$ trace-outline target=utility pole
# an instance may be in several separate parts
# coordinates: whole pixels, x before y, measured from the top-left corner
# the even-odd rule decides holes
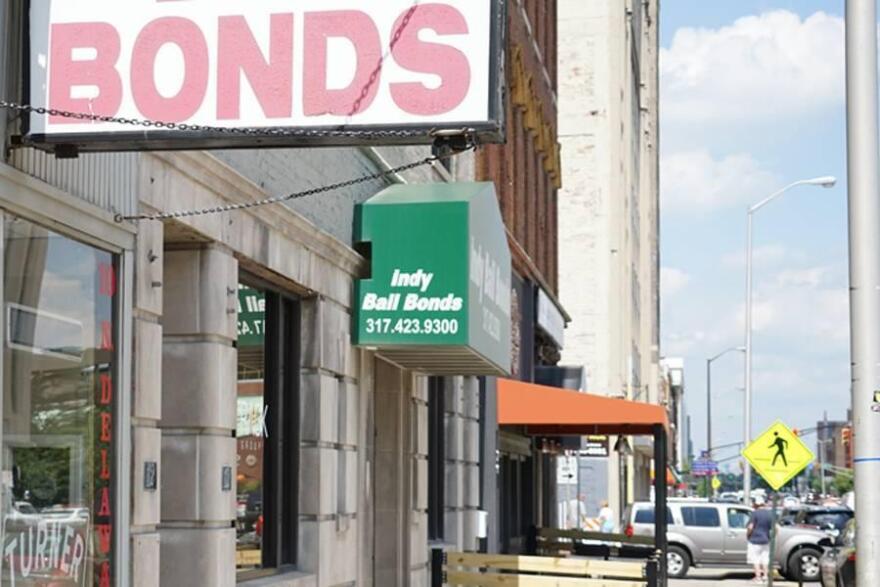
[[[824,437],[825,431],[828,429],[824,423],[820,429],[818,435],[819,463],[819,468],[821,488],[821,492],[823,499],[827,494],[826,488],[825,465],[826,440]],[[826,420],[827,418],[827,412],[826,414]]]
[[[712,459],[712,454],[713,450],[712,443],[712,411],[711,407],[712,403],[711,398],[711,366],[712,360],[711,358],[706,361],[707,374],[706,372],[707,381],[706,385],[707,389],[707,452],[710,459]]]
[[[871,409],[880,406],[876,392],[880,387],[880,225],[880,177],[877,170],[880,157],[880,126],[878,120],[877,0],[846,0],[846,57],[849,212],[850,304],[854,462],[857,532],[856,540],[859,563],[857,567],[857,585],[866,587],[880,585],[880,510],[880,494],[877,490],[877,481],[880,477],[880,414]]]
[[[818,435],[820,446],[820,464],[821,486],[821,490],[823,497],[827,495],[826,484],[825,465],[827,453],[827,447],[829,440],[827,437],[828,432],[827,415],[827,411],[824,411],[823,422]]]

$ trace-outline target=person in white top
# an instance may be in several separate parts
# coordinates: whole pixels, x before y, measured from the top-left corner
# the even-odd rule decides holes
[[[613,533],[615,527],[614,514],[612,509],[610,508],[607,500],[603,500],[601,503],[601,507],[598,518],[599,518],[601,532],[606,533]]]

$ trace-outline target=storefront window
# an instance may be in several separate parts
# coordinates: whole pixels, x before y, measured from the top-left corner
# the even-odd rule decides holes
[[[237,477],[237,559],[238,579],[244,580],[295,565],[298,539],[299,445],[300,310],[298,301],[271,290],[251,285],[240,285],[238,314]]]
[[[262,543],[264,526],[263,497],[264,443],[266,435],[267,411],[264,395],[265,374],[265,296],[262,291],[244,286],[239,286],[238,350],[237,445],[237,567],[241,572],[262,567]]]
[[[2,585],[109,587],[113,582],[115,412],[117,268],[114,256],[19,218],[7,217],[4,222],[2,476]]]

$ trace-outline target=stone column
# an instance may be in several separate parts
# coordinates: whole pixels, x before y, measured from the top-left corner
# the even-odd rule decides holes
[[[409,391],[406,395],[408,402],[405,426],[401,433],[404,449],[408,453],[409,468],[409,481],[406,486],[409,490],[407,500],[406,510],[409,514],[410,568],[410,580],[408,585],[427,587],[430,583],[429,571],[430,557],[428,546],[428,394],[428,381],[426,377],[416,376],[408,372],[405,380],[410,384]]]
[[[237,299],[238,263],[229,251],[216,245],[198,245],[188,248],[171,248],[165,252],[165,294],[163,319],[162,417],[161,566],[162,587],[233,587],[236,581],[235,557],[236,537],[235,529],[236,477],[237,353],[234,343],[237,337]]]
[[[461,548],[466,551],[477,550],[479,546],[479,540],[477,536],[479,528],[480,490],[480,410],[479,380],[475,377],[463,377],[462,382],[463,397],[462,418],[462,464],[463,478],[462,482],[463,496],[463,520]]]
[[[397,367],[380,359],[376,359],[375,368],[374,416],[375,420],[375,450],[374,485],[375,531],[374,585],[385,587],[400,587],[410,584],[409,540],[411,535],[408,520],[408,513],[411,506],[409,499],[409,473],[407,469],[410,452],[405,444],[404,433],[410,399],[407,395],[410,386],[404,383],[406,373]],[[424,543],[428,539],[425,532]]]
[[[157,528],[160,522],[160,503],[161,433],[158,426],[161,419],[162,399],[162,328],[160,322],[163,306],[163,225],[157,222],[141,223],[136,241],[134,306],[133,313],[133,396],[131,404],[132,445],[131,480],[132,485],[131,536],[132,586],[137,587],[159,587],[160,540]],[[144,477],[146,472],[157,474],[154,484]]]
[[[360,403],[357,356],[351,344],[350,330],[351,316],[343,306],[326,298],[313,298],[302,301],[301,363],[301,447],[299,511],[299,544],[297,566],[301,571],[315,575],[316,587],[328,587],[357,584],[361,518],[358,512],[358,493],[364,482],[359,476],[359,423]]]

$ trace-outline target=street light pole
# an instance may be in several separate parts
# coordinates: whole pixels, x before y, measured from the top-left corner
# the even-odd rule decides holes
[[[745,352],[745,347],[740,346],[738,347],[732,347],[728,348],[714,356],[707,359],[707,420],[707,452],[711,460],[713,450],[712,421],[712,413],[711,404],[712,400],[711,387],[711,366],[714,361],[733,351]]]
[[[706,361],[707,373],[706,372],[707,381],[706,387],[707,391],[707,452],[710,459],[712,458],[712,420],[711,397],[711,366],[712,360],[711,358]]]
[[[752,275],[753,265],[753,217],[756,212],[774,200],[793,188],[806,185],[830,188],[836,184],[836,178],[828,176],[796,181],[786,186],[762,200],[748,209],[747,218],[746,293],[745,316],[745,387],[744,410],[744,446],[747,447],[752,442],[751,425],[752,387],[752,301],[753,279]],[[751,466],[745,462],[743,485],[744,493],[743,500],[746,505],[751,505]]]
[[[745,370],[744,383],[745,387],[744,400],[744,419],[743,448],[748,447],[751,441],[751,411],[752,337],[752,282],[753,230],[753,215],[750,208],[748,215],[747,224],[747,259],[746,263],[747,281],[747,294],[745,312],[746,335],[745,340]],[[747,460],[744,464],[743,477],[743,502],[746,506],[751,505],[751,467]]]
[[[878,368],[880,361],[880,297],[880,183],[878,161],[880,154],[878,111],[877,8],[875,0],[847,0],[846,8],[847,149],[848,153],[850,285],[851,363],[855,486],[857,520],[856,547],[859,554],[856,583],[861,586],[880,585],[880,495],[877,490],[877,480],[880,476],[880,415],[872,410],[880,408],[880,372]]]

